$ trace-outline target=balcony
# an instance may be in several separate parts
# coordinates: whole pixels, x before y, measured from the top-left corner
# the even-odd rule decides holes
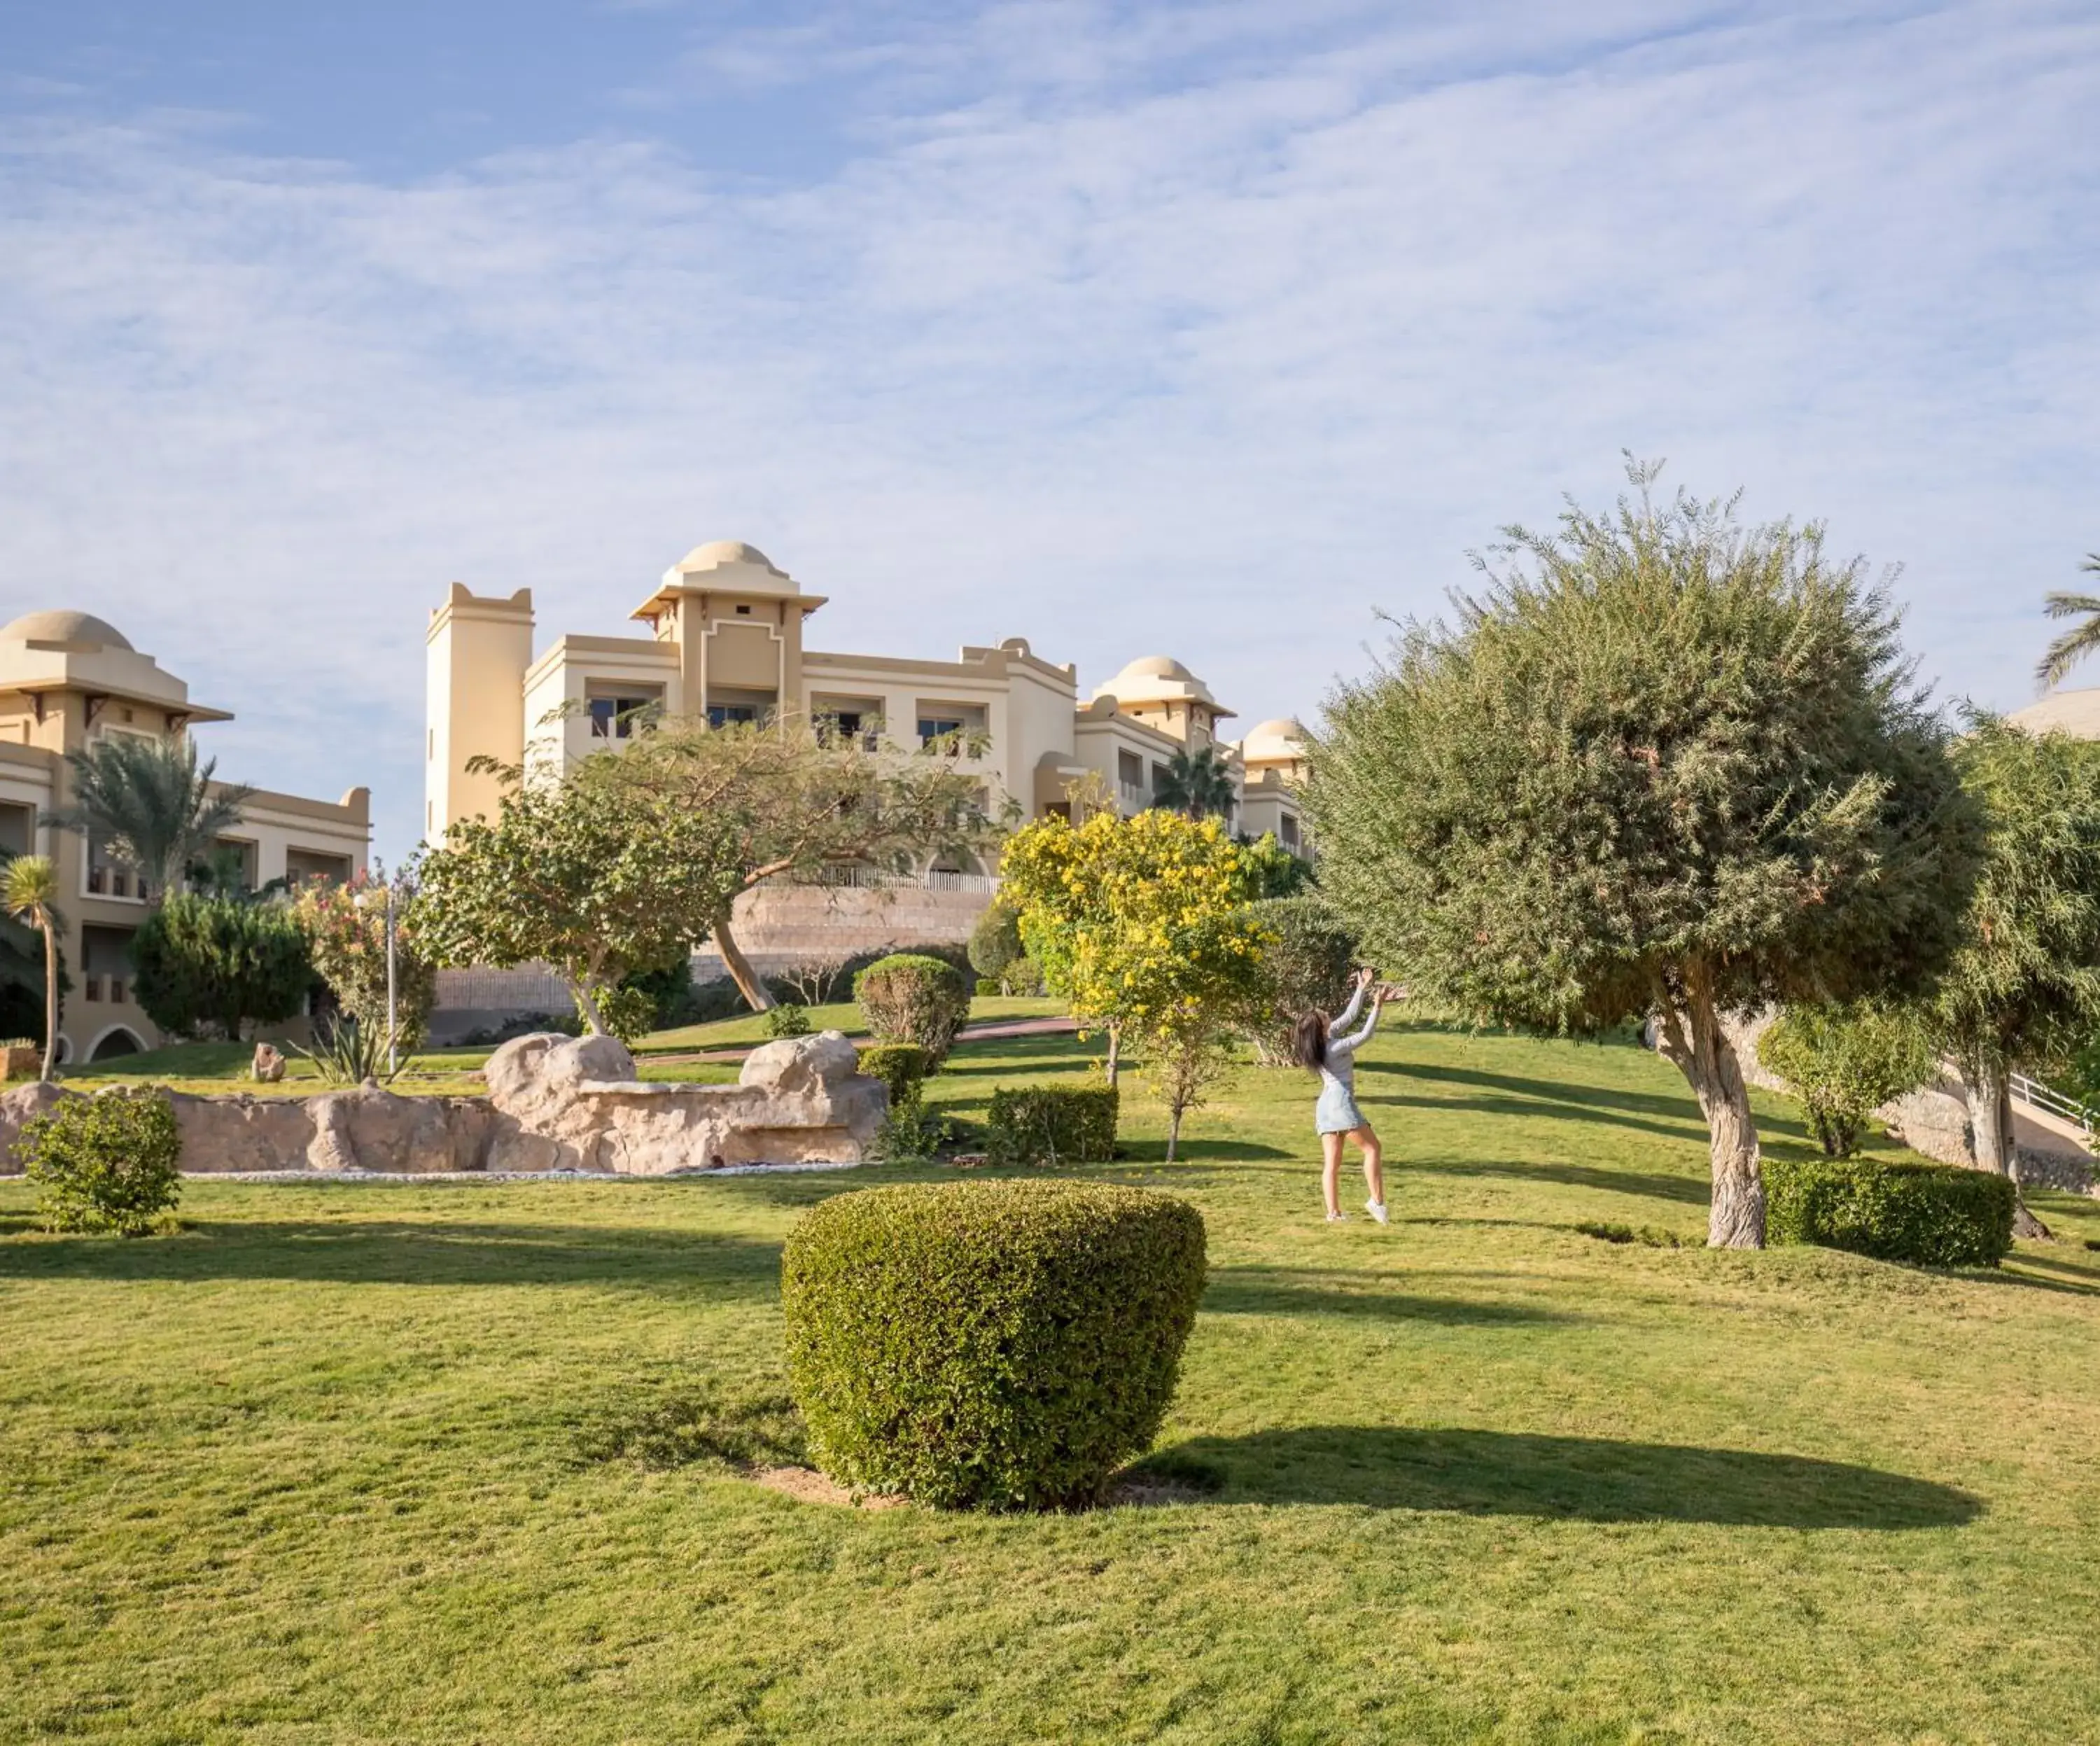
[[[1127,782],[1118,783],[1118,791],[1123,808],[1128,813],[1134,813],[1148,809],[1152,804],[1152,795],[1143,785]]]
[[[143,902],[149,899],[150,884],[143,876],[121,865],[90,863],[85,872],[85,895]]]

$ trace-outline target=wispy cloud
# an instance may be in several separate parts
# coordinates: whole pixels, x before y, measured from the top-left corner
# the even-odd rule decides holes
[[[243,774],[324,790],[373,780],[397,849],[420,816],[421,628],[445,580],[536,589],[546,627],[613,629],[664,565],[702,537],[750,537],[834,600],[816,624],[827,646],[918,651],[1020,633],[1096,677],[1143,650],[1178,652],[1250,718],[1310,708],[1388,611],[1432,610],[1498,524],[1613,490],[1620,448],[1672,457],[1671,476],[1705,491],[1748,484],[1751,513],[1825,515],[1838,545],[1907,562],[1914,640],[1951,690],[2016,703],[2043,626],[2032,607],[2093,545],[2100,394],[2100,25],[2083,7],[1430,8],[1331,4],[801,11],[782,29],[699,40],[627,128],[401,183],[341,164],[249,157],[199,119],[17,108],[0,157],[0,597],[92,604],[244,718],[218,743]],[[849,149],[824,174],[786,182],[711,173],[695,143],[709,77],[849,105]]]

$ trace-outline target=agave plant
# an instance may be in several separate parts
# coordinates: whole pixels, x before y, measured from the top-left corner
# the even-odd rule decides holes
[[[313,1064],[321,1079],[330,1084],[355,1086],[370,1080],[390,1082],[400,1069],[388,1065],[388,1051],[383,1027],[361,1025],[354,1016],[342,1016],[315,1021],[313,1048],[288,1044],[292,1052]]]

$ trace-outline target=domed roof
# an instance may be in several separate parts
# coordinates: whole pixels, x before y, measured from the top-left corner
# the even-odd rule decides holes
[[[1290,742],[1303,742],[1306,730],[1295,718],[1275,718],[1261,722],[1249,730],[1246,738],[1249,741],[1259,739]]]
[[[1119,679],[1164,678],[1189,681],[1194,680],[1194,675],[1180,661],[1165,655],[1151,655],[1136,659],[1127,664],[1116,677]]]
[[[776,570],[770,559],[757,548],[740,540],[726,540],[707,542],[687,554],[678,567],[688,571],[740,563],[751,564],[769,570]]]
[[[0,629],[0,641],[71,642],[128,650],[134,649],[126,637],[113,626],[93,615],[77,611],[58,609],[30,612]]]
[[[2007,716],[2010,723],[2034,734],[2059,731],[2074,739],[2100,739],[2100,687],[2054,691]]]

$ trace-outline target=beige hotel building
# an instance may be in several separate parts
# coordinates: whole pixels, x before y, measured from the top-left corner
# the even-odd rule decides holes
[[[645,628],[633,637],[564,634],[536,655],[531,592],[483,597],[455,583],[428,624],[426,836],[435,843],[456,819],[494,812],[497,782],[465,768],[478,755],[511,764],[548,756],[565,765],[632,734],[634,712],[651,705],[669,716],[704,716],[718,725],[788,712],[853,733],[912,744],[960,730],[984,748],[973,757],[994,806],[1010,795],[1030,818],[1066,811],[1069,785],[1095,774],[1127,813],[1145,809],[1164,765],[1176,751],[1215,746],[1235,781],[1234,825],[1253,836],[1270,831],[1295,853],[1308,848],[1294,784],[1303,772],[1302,730],[1290,719],[1268,720],[1238,741],[1226,739],[1223,725],[1234,716],[1186,666],[1163,655],[1136,659],[1082,701],[1074,667],[1044,659],[1021,637],[961,650],[954,661],[835,653],[808,646],[806,625],[826,602],[749,545],[720,540],[699,547],[675,565],[630,615]]]

